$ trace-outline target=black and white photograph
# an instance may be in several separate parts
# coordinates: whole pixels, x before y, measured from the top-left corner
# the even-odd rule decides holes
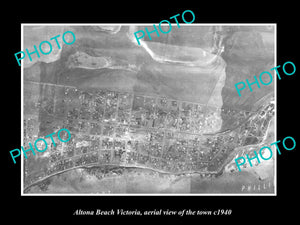
[[[276,103],[274,82],[259,89],[257,84],[252,85],[253,93],[246,89],[240,91],[242,96],[238,95],[235,84],[243,80],[255,81],[253,76],[275,67],[276,24],[247,25],[239,24],[218,24],[214,25],[184,24],[178,28],[175,24],[160,27],[165,32],[171,28],[171,32],[159,36],[154,32],[137,42],[134,33],[140,30],[155,30],[156,26],[98,24],[100,25],[59,25],[23,24],[23,49],[33,49],[33,44],[48,40],[48,44],[40,44],[40,51],[51,53],[38,57],[36,53],[23,59],[23,148],[29,150],[28,144],[62,129],[70,130],[71,140],[65,143],[59,141],[57,135],[53,135],[54,141],[49,137],[37,143],[38,149],[48,149],[35,155],[28,152],[23,164],[23,194],[160,194],[172,195],[183,194],[232,194],[276,194],[275,158],[259,163],[256,159],[252,160],[254,166],[245,163],[239,172],[235,159],[246,154],[253,156],[253,151],[275,141],[276,133],[276,118],[275,111]],[[49,41],[58,34],[62,34],[57,38],[58,44]]]

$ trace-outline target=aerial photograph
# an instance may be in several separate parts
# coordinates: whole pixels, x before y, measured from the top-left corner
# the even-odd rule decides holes
[[[252,85],[253,92],[247,87],[238,94],[235,84],[248,79],[252,84],[263,71],[268,71],[275,66],[276,54],[276,24],[181,24],[180,29],[172,22],[172,32],[146,34],[146,28],[151,32],[154,28],[152,24],[26,24],[22,25],[22,46],[33,54],[22,59],[22,132],[22,146],[26,149],[38,139],[43,137],[47,142],[48,150],[34,154],[28,151],[27,158],[22,157],[22,195],[276,195],[276,157],[266,161],[253,159],[252,166],[245,162],[238,171],[235,159],[247,155],[254,157],[253,152],[276,141],[276,110],[275,81],[268,85]],[[67,142],[60,142],[57,135],[53,135],[53,141],[48,135],[57,132],[62,129],[69,129],[72,138]],[[146,35],[137,42],[134,33],[142,29]],[[40,55],[32,53],[37,46]],[[43,142],[39,142],[38,148],[43,149]],[[165,30],[169,29],[168,24],[160,28]],[[40,45],[44,41],[48,41],[52,46],[46,44]],[[66,139],[65,133],[61,132],[62,139]],[[42,55],[41,50],[50,53]],[[58,35],[57,39],[50,39]]]

